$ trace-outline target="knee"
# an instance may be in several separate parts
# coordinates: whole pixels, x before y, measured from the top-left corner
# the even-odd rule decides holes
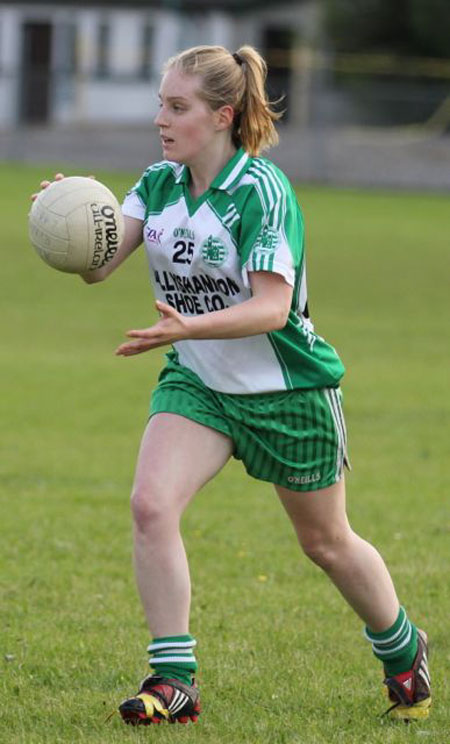
[[[174,521],[174,516],[172,511],[164,501],[163,496],[159,489],[148,484],[145,487],[137,485],[134,486],[131,496],[131,508],[134,524],[139,533],[164,533],[170,523]]]
[[[304,553],[310,560],[327,573],[331,573],[339,563],[347,548],[350,535],[346,533],[331,533],[309,532],[307,535],[299,535],[300,543]]]

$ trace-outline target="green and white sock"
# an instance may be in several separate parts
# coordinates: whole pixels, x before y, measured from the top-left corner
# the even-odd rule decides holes
[[[178,679],[186,684],[191,684],[192,677],[197,670],[198,665],[193,650],[196,645],[196,640],[190,635],[177,636],[154,638],[147,649],[150,655],[149,663],[155,673],[165,677]]]
[[[364,634],[367,639],[372,643],[373,654],[382,661],[387,675],[392,676],[405,672],[411,669],[416,655],[418,646],[417,637],[417,630],[414,624],[412,624],[408,618],[404,608],[400,607],[399,614],[394,624],[384,632],[376,633],[366,627]]]

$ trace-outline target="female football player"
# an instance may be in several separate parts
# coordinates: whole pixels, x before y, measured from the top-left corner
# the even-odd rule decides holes
[[[278,141],[274,123],[279,117],[270,106],[265,91],[266,64],[256,50],[246,45],[233,54],[219,46],[200,46],[186,51],[167,61],[160,88],[160,109],[155,121],[159,129],[164,160],[149,167],[128,194],[123,206],[127,233],[120,250],[108,265],[83,277],[89,283],[106,279],[144,240],[159,319],[151,328],[130,331],[115,353],[127,357],[168,345],[173,346],[152,397],[150,418],[142,440],[133,487],[134,555],[137,584],[152,638],[148,649],[153,673],[143,681],[138,692],[119,706],[123,720],[132,724],[196,720],[201,708],[194,678],[197,667],[194,638],[189,631],[190,585],[189,570],[180,530],[181,515],[193,496],[233,457],[240,459],[252,477],[273,483],[306,555],[324,570],[367,627],[365,633],[377,657],[382,661],[393,714],[405,719],[427,717],[431,700],[425,634],[414,626],[399,603],[390,575],[378,552],[352,530],[346,517],[344,467],[347,463],[346,436],[339,384],[345,370],[334,348],[316,334],[308,314],[303,219],[292,188],[283,173],[259,153]]]

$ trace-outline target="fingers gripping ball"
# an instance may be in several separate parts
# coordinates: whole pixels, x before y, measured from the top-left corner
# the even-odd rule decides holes
[[[33,203],[29,217],[29,235],[32,244],[43,260],[55,269],[70,273],[83,273],[102,268],[116,253],[123,238],[124,230],[124,222],[120,206],[114,194],[103,184],[90,178],[75,176],[54,182],[41,192]]]

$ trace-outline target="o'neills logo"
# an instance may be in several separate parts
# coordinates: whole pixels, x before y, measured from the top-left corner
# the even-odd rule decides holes
[[[288,483],[299,485],[305,485],[315,483],[321,480],[321,472],[317,472],[309,475],[292,475],[287,478]]]
[[[101,207],[93,201],[90,205],[94,226],[94,250],[90,270],[103,267],[106,263],[110,261],[117,251],[119,245],[119,241],[117,229],[117,223],[114,208],[107,205]]]

